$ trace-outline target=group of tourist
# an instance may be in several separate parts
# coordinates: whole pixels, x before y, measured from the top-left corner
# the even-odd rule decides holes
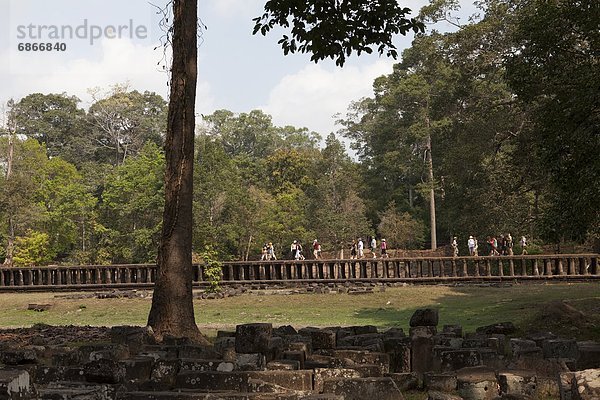
[[[365,244],[360,236],[358,239],[353,239],[353,240],[350,246],[350,251],[351,259],[360,259],[364,257]],[[376,251],[378,247],[377,240],[375,236],[368,236],[367,241],[372,258],[376,258]],[[381,239],[379,246],[381,257],[384,258],[390,257],[387,253],[387,244],[386,239]]]
[[[486,239],[486,243],[488,247],[488,252],[490,256],[510,255],[509,256],[515,255],[513,250],[514,244],[513,238],[510,233],[505,235],[501,234],[497,239],[495,236],[488,236]],[[467,241],[467,245],[470,256],[479,256],[479,246],[477,238],[471,235]],[[456,257],[459,255],[459,248],[457,240],[457,237],[453,237],[451,244],[453,252],[453,256]],[[519,242],[522,252],[521,254],[527,254],[527,240],[525,236],[522,236]]]

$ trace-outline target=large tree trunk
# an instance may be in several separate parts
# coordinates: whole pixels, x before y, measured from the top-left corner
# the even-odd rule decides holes
[[[148,319],[148,324],[153,330],[155,336],[159,341],[166,335],[177,337],[187,337],[197,341],[204,341],[195,323],[192,292],[192,209],[195,109],[195,99],[197,72],[197,0],[173,0],[174,28],[172,40],[173,52],[173,60],[171,72],[171,87],[168,112],[167,136],[165,142],[166,161],[165,180],[165,203],[161,241],[158,256],[158,267],[151,310]]]

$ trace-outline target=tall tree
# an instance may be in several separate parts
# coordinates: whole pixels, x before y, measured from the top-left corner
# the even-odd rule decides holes
[[[195,322],[192,292],[192,230],[195,105],[197,74],[197,0],[173,0],[173,33],[172,37],[173,55],[171,70],[170,91],[165,148],[165,201],[162,232],[158,255],[158,268],[151,308],[148,319],[148,324],[153,330],[155,336],[160,339],[167,335],[179,337],[188,337],[200,342],[207,342],[200,333]]]
[[[194,109],[197,75],[197,0],[173,0],[173,33],[172,37],[173,55],[167,131],[166,141],[165,206],[163,217],[163,229],[158,259],[158,272],[148,324],[159,339],[166,334],[191,337],[201,341],[201,336],[195,323],[191,287],[192,270],[191,265],[194,139],[195,116]],[[316,61],[327,57],[336,58],[337,65],[343,65],[346,55],[354,51],[372,52],[371,46],[377,46],[380,53],[395,55],[395,48],[392,43],[393,34],[422,29],[422,25],[404,18],[410,10],[400,8],[395,0],[366,4],[362,1],[352,0],[331,3],[334,7],[324,7],[322,2],[309,2],[306,6],[298,7],[298,1],[268,1],[265,5],[266,13],[255,20],[254,33],[260,31],[264,34],[277,24],[288,28],[290,17],[295,25],[292,41],[285,39],[281,42],[285,52],[298,50],[312,52]]]

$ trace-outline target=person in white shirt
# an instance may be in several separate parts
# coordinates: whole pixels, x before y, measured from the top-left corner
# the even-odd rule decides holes
[[[359,237],[357,247],[358,255],[357,253],[357,258],[362,258],[364,253],[364,244],[361,237],[360,239]]]
[[[473,236],[471,235],[468,240],[468,247],[470,256],[474,256],[475,241]]]

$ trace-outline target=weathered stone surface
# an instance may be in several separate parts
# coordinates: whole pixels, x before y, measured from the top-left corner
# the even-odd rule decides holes
[[[591,369],[600,368],[600,343],[591,341],[586,341],[584,342],[578,342],[579,358],[577,361],[577,368],[581,370],[587,369]]]
[[[356,364],[370,364],[379,366],[383,372],[389,372],[390,358],[388,354],[384,353],[370,352],[354,350],[334,350],[330,352],[330,356],[340,359],[347,359],[351,361]]]
[[[390,371],[398,373],[407,372],[411,371],[411,338],[392,337],[384,339],[384,351],[390,356]]]
[[[147,327],[131,326],[116,326],[111,328],[110,329],[110,334],[111,342],[128,346],[131,352],[138,352],[143,346],[152,342],[153,340],[151,337]]]
[[[390,373],[384,374],[385,377],[389,377],[393,379],[396,384],[401,391],[414,390],[419,387],[419,379],[416,374],[411,372],[405,373]]]
[[[266,359],[265,355],[260,353],[248,354],[241,354],[237,353],[235,361],[235,369],[242,371],[260,371],[265,369],[266,363]]]
[[[424,374],[423,383],[425,389],[429,390],[445,392],[454,392],[457,388],[457,380],[456,375],[452,374],[438,374],[429,372]]]
[[[315,368],[314,371],[314,388],[315,392],[319,393],[323,393],[323,384],[325,380],[332,379],[344,379],[359,378],[360,376],[359,372],[355,370],[351,369],[339,368],[334,369],[326,368]]]
[[[128,358],[131,355],[128,347],[122,344],[94,344],[92,345],[87,345],[81,346],[78,350],[81,354],[80,360],[85,361],[93,361],[101,359],[109,359],[115,361]]]
[[[473,367],[469,368],[466,368],[456,371],[457,377],[457,393],[466,400],[489,400],[493,399],[499,395],[499,386],[496,380],[496,376],[494,370],[484,367]]]
[[[574,393],[574,389],[576,389],[575,374],[572,372],[563,372],[559,374],[558,385],[559,383],[560,399],[563,400],[574,400],[575,398]]]
[[[236,326],[236,332],[235,349],[237,353],[264,353],[268,352],[269,344],[272,334],[272,324],[268,323],[258,323],[254,324],[244,324]]]
[[[302,369],[304,368],[300,368],[300,364],[298,361],[294,360],[288,360],[282,359],[284,360],[277,360],[271,361],[267,363],[266,368],[268,370],[297,370]]]
[[[23,370],[12,370],[2,369],[0,372],[0,399],[11,399],[9,400],[26,399],[32,395],[33,389],[30,380],[30,376],[28,372]]]
[[[426,309],[417,309],[412,316],[409,323],[410,327],[425,326],[437,326],[439,319],[439,313],[437,309],[432,309],[428,308]]]
[[[412,372],[414,372],[421,376],[424,373],[433,370],[433,339],[430,337],[416,337],[412,339],[411,360]]]
[[[555,378],[559,373],[569,371],[565,363],[555,359],[543,359],[538,357],[526,356],[520,356],[517,360],[513,360],[509,366],[510,369],[521,370],[530,370],[535,371],[537,376],[550,377]]]
[[[579,358],[579,351],[577,343],[574,339],[549,339],[551,340],[546,340],[542,343],[542,347],[544,358],[560,358],[571,359],[575,360]]]
[[[536,341],[531,340],[516,338],[511,338],[509,343],[511,352],[513,357],[517,357],[523,354],[534,354],[534,355],[539,353],[540,357],[543,355],[541,348],[537,347]]]
[[[516,332],[516,328],[512,322],[502,322],[494,324],[476,328],[476,333],[481,334],[501,334],[508,335],[512,334]]]
[[[285,351],[282,355],[282,359],[285,360],[292,360],[297,362],[299,367],[299,369],[303,369],[306,359],[306,355],[304,351]]]
[[[164,390],[172,388],[175,383],[177,374],[179,367],[179,361],[170,359],[166,360],[160,359],[153,364],[150,381],[142,387],[154,390]]]
[[[124,366],[110,359],[98,359],[100,360],[91,361],[85,364],[83,367],[85,379],[89,382],[94,383],[104,383],[113,384],[123,382],[126,372]]]
[[[511,371],[509,372],[499,372],[497,377],[501,392],[503,396],[507,394],[514,395],[536,396],[537,378],[534,371]]]
[[[443,334],[438,334],[434,336],[434,343],[437,345],[454,349],[459,349],[463,347],[464,338],[451,335]]]
[[[151,375],[152,371],[153,360],[148,357],[136,357],[136,358],[121,360],[120,363],[125,369],[125,380],[137,380],[142,381],[149,380]]]
[[[6,350],[0,353],[0,363],[13,366],[27,364],[32,364],[37,362],[37,354],[33,349],[27,348],[22,349]]]
[[[549,398],[548,399],[560,398],[560,392],[558,382],[556,378],[539,377],[539,375],[536,380],[536,389],[535,393],[534,398],[538,399],[542,398],[543,399]]]
[[[459,337],[459,338],[463,336],[463,330],[461,325],[444,325],[443,328],[442,333],[446,335],[450,335],[452,336]]]
[[[217,359],[213,360],[184,359],[179,359],[179,372],[188,371],[216,371],[229,372],[234,370],[235,365],[234,363]]]
[[[296,335],[297,334],[297,330],[293,327],[290,325],[284,325],[273,329],[273,335],[282,336]]]
[[[311,338],[312,350],[325,349],[332,349],[336,347],[336,332],[331,330],[324,330],[316,328],[304,328],[299,331],[301,335]]]
[[[574,376],[572,382],[572,392],[575,400],[596,400],[600,399],[600,369],[589,369],[585,370],[574,372]]]
[[[312,390],[313,375],[312,371],[234,371],[229,373],[213,371],[200,372],[196,371],[189,371],[178,374],[176,383],[176,387],[180,389],[190,389],[198,391],[223,391],[246,392],[250,384],[251,379],[269,383],[290,390],[305,391]]]
[[[100,384],[80,382],[75,383],[69,382],[54,382],[42,388],[38,389],[38,395],[34,398],[41,400],[63,400],[67,399],[80,400],[111,400],[116,398],[116,385]]]
[[[463,400],[463,398],[457,395],[436,391],[428,391],[427,396],[427,400]]]
[[[409,331],[409,335],[411,338],[416,337],[432,337],[436,335],[437,333],[437,328],[434,326],[417,326],[415,327],[410,327]]]
[[[387,377],[381,378],[361,378],[339,379],[329,379],[324,381],[323,388],[323,392],[330,393],[343,396],[345,400],[363,400],[367,399],[390,400],[403,400],[404,398],[401,392],[392,379]]]
[[[479,350],[475,349],[461,349],[457,350],[442,350],[439,354],[439,359],[440,371],[443,372],[455,371],[462,368],[482,365],[482,358]]]

